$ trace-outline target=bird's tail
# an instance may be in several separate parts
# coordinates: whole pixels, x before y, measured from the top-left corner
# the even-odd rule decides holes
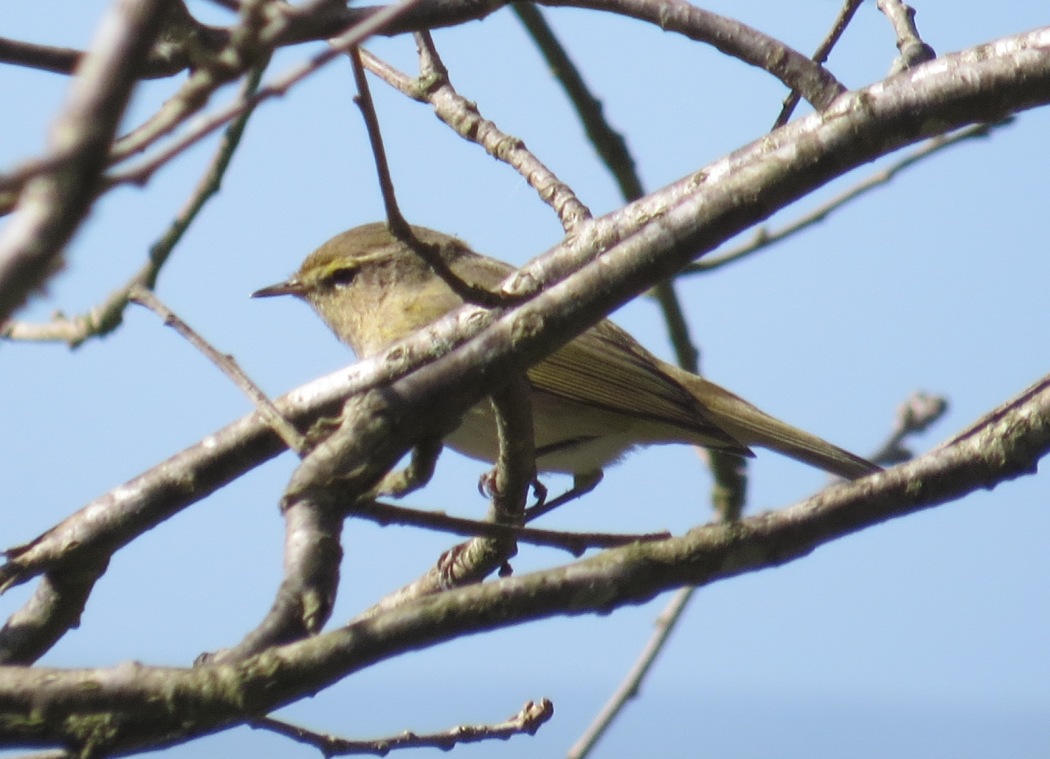
[[[878,466],[822,439],[770,416],[732,393],[697,376],[680,371],[675,373],[676,378],[701,400],[703,406],[710,411],[713,422],[744,444],[765,447],[843,478],[853,480],[882,470]]]

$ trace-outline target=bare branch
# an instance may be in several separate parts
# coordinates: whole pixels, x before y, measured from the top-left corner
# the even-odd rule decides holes
[[[213,654],[205,654],[198,658],[198,664],[215,664],[239,661],[272,647],[317,634],[330,617],[338,589],[340,561],[343,555],[340,541],[344,516],[328,504],[302,498],[283,506],[286,523],[285,542],[284,576],[271,608],[261,623],[237,645]]]
[[[697,7],[683,0],[546,0],[543,5],[588,8],[616,13],[657,24],[661,28],[713,46],[721,52],[764,70],[779,79],[790,89],[797,91],[817,110],[822,110],[845,89],[826,69],[783,43],[735,20],[720,16]]]
[[[0,63],[19,65],[42,70],[69,74],[73,72],[77,64],[83,55],[83,51],[62,47],[41,45],[5,38],[0,38]]]
[[[496,739],[503,740],[522,734],[534,735],[539,728],[554,715],[553,703],[545,698],[538,702],[528,701],[516,715],[503,722],[490,725],[461,725],[439,733],[419,734],[407,731],[396,736],[371,740],[350,740],[312,731],[270,718],[264,718],[250,723],[253,728],[269,730],[318,749],[326,757],[357,754],[372,754],[384,756],[393,750],[412,748],[434,747],[446,751],[453,749],[458,745]]]
[[[61,266],[61,251],[90,207],[110,143],[136,81],[133,73],[147,56],[169,4],[160,0],[118,0],[105,18],[75,78],[64,109],[53,126],[50,150],[57,164],[27,183],[21,194],[18,209],[0,234],[0,325]]]
[[[491,391],[478,376],[481,368],[490,379],[504,360],[517,365],[539,357],[697,255],[842,172],[909,142],[921,139],[934,113],[946,130],[1041,102],[1050,98],[1050,30],[1043,29],[999,41],[994,45],[943,57],[934,64],[847,96],[835,104],[835,117],[815,116],[804,118],[607,217],[590,222],[585,230],[524,270],[531,285],[554,281],[601,251],[601,262],[581,267],[570,280],[549,289],[494,322],[495,315],[468,306],[376,358],[319,381],[277,402],[281,412],[299,424],[333,410],[348,394],[377,386],[426,364],[455,345],[464,348],[433,363],[411,383],[430,383],[431,392],[448,394],[446,388],[456,387],[454,403],[437,403],[453,416]],[[142,532],[282,450],[277,438],[253,415],[229,426],[95,502],[29,544],[9,550],[7,563],[0,569],[0,587],[23,581],[54,567],[98,552],[111,553]],[[387,469],[422,430],[399,427],[381,431]],[[519,341],[509,339],[517,319],[535,319],[539,314],[544,328]],[[427,411],[418,423],[436,432],[443,422]]]
[[[909,460],[914,455],[903,444],[907,437],[924,432],[931,425],[941,418],[948,409],[948,402],[946,398],[921,392],[915,392],[899,407],[893,430],[889,438],[876,452],[870,460],[884,466],[891,466]]]
[[[260,655],[234,666],[212,665],[188,669],[149,667],[130,663],[106,670],[68,670],[41,668],[0,668],[0,740],[40,746],[60,744],[117,754],[128,747],[155,747],[245,722],[373,664],[409,650],[435,645],[451,638],[553,616],[604,613],[621,606],[642,602],[665,590],[688,584],[702,585],[802,558],[820,545],[884,521],[957,499],[964,494],[1036,471],[1036,462],[1050,451],[1050,375],[975,424],[964,436],[907,464],[858,481],[834,486],[792,507],[728,524],[711,525],[670,540],[618,549],[563,567],[458,589],[412,601],[399,608]],[[104,713],[105,730],[83,728]],[[50,715],[48,721],[30,718],[40,712]]]
[[[844,4],[839,13],[832,27],[811,58],[816,63],[823,65],[834,46],[839,40],[864,0],[845,0]],[[786,124],[801,98],[797,91],[792,90],[784,101],[781,111],[773,126],[773,130]]]
[[[86,313],[73,317],[59,315],[46,324],[35,324],[13,321],[0,325],[0,337],[14,340],[63,341],[75,348],[90,337],[107,334],[120,325],[131,287],[140,286],[150,289],[154,287],[161,270],[185,232],[197,217],[205,205],[219,190],[223,177],[231,162],[253,109],[248,109],[242,113],[228,126],[207,170],[188,200],[161,239],[151,246],[148,259],[139,271],[101,303]],[[258,86],[263,70],[260,66],[244,79],[239,96],[241,100],[247,99]]]
[[[94,584],[105,571],[109,561],[108,555],[103,555],[95,562],[89,557],[75,565],[47,572],[41,580],[29,601],[19,610],[14,613],[0,631],[0,663],[7,665],[31,664],[46,653],[69,629],[77,627]]]
[[[590,211],[561,180],[526,147],[523,141],[500,130],[498,126],[482,116],[476,104],[463,98],[452,86],[447,72],[428,34],[418,37],[420,60],[420,77],[415,80],[363,50],[363,61],[370,70],[389,84],[416,101],[432,105],[437,116],[463,138],[484,148],[489,154],[513,167],[537,192],[540,198],[556,212],[566,232],[592,217]]]
[[[514,526],[452,516],[444,512],[419,510],[375,501],[354,503],[350,508],[349,515],[371,520],[383,526],[391,524],[411,525],[458,535],[508,539],[523,543],[563,549],[578,558],[589,548],[611,548],[638,542],[647,542],[664,539],[671,536],[668,532],[622,534],[569,532]]]
[[[915,22],[915,10],[901,0],[877,0],[877,7],[890,20],[897,38],[897,45],[900,55],[891,69],[891,74],[907,69],[936,58],[936,52],[920,38]]]
[[[297,65],[261,89],[249,100],[224,106],[197,121],[162,150],[137,165],[109,173],[106,180],[112,185],[123,183],[143,183],[159,168],[192,145],[240,114],[266,100],[283,95],[294,85],[337,58],[422,0],[402,0],[378,12],[369,12],[363,20],[329,41],[330,48]],[[179,118],[165,118],[165,123],[152,130],[145,142],[141,141],[125,146],[121,154],[130,155],[134,150],[142,150],[195,110],[194,102],[214,91],[213,81],[202,75],[200,79],[188,81],[181,96],[186,103]],[[273,44],[287,28],[289,11],[282,11],[278,20],[259,37],[258,45]],[[300,12],[319,6],[332,6],[324,0],[316,0],[295,8]]]
[[[963,128],[952,134],[940,135],[927,141],[917,149],[891,165],[875,173],[780,229],[774,230],[763,227],[756,229],[750,242],[724,252],[709,256],[685,268],[681,275],[709,272],[746,258],[827,219],[830,215],[871,191],[892,181],[899,173],[944,150],[971,139],[988,137],[992,131],[1012,123],[1012,117],[992,123],[982,123]]]
[[[509,302],[503,295],[491,291],[485,287],[465,280],[452,271],[436,247],[425,243],[417,237],[399,209],[376,114],[365,74],[360,49],[355,47],[349,52],[359,95],[354,99],[361,111],[369,137],[387,217],[387,225],[392,235],[410,248],[427,263],[455,293],[468,303],[491,306],[502,305]]]
[[[204,51],[215,52],[226,44],[227,32],[196,22],[182,1],[170,3],[164,21],[164,32],[134,73],[137,78],[151,79],[171,76],[182,71],[193,63],[194,57]],[[0,62],[64,74],[73,74],[86,55],[83,51],[62,47],[41,45],[20,41],[0,38]]]
[[[588,756],[622,711],[628,702],[639,695],[641,685],[659,656],[665,648],[669,638],[688,606],[696,590],[695,585],[678,589],[656,620],[654,632],[617,688],[582,734],[566,753],[567,759],[583,759]]]
[[[845,89],[827,70],[781,42],[734,20],[704,10],[681,0],[548,0],[539,4],[554,7],[577,7],[614,13],[641,20],[712,46],[726,54],[763,69],[779,79],[790,89],[798,90],[819,111]],[[483,18],[504,6],[502,1],[479,3],[468,0],[425,0],[395,22],[384,25],[381,34],[393,34],[449,26]],[[280,41],[285,42],[321,38],[376,12],[374,8],[351,8],[344,9],[331,8],[328,15],[293,9],[287,13]]]
[[[217,350],[170,309],[153,293],[135,284],[129,292],[129,299],[148,308],[188,341],[228,377],[252,402],[282,440],[287,447],[301,455],[306,451],[306,445],[304,439],[287,419],[282,415],[269,398],[247,375],[240,367],[233,356],[221,353]]]

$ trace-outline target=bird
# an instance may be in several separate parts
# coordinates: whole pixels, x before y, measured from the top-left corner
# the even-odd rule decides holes
[[[691,444],[741,457],[753,457],[752,446],[767,448],[850,481],[882,470],[873,463],[777,419],[715,383],[657,358],[622,328],[605,318],[527,370],[532,408],[536,470],[572,474],[578,487],[594,487],[605,468],[619,462],[631,449],[665,443]],[[365,360],[464,304],[464,300],[414,247],[427,245],[451,273],[469,285],[494,289],[515,270],[511,265],[476,252],[458,238],[424,227],[410,226],[414,244],[394,235],[385,222],[361,225],[335,236],[309,255],[291,278],[252,293],[255,298],[291,295],[309,304],[337,337]],[[472,458],[494,463],[500,450],[492,404],[483,400],[466,412],[459,425],[442,443]]]

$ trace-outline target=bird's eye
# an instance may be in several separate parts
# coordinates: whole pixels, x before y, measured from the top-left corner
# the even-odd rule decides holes
[[[346,267],[337,269],[332,272],[325,278],[326,284],[332,287],[344,287],[350,285],[357,274],[357,269],[353,267]]]

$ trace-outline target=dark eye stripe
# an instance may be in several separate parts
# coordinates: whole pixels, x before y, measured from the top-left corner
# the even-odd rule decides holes
[[[330,286],[345,286],[351,284],[358,273],[356,268],[346,267],[335,270],[325,278],[325,282]]]

